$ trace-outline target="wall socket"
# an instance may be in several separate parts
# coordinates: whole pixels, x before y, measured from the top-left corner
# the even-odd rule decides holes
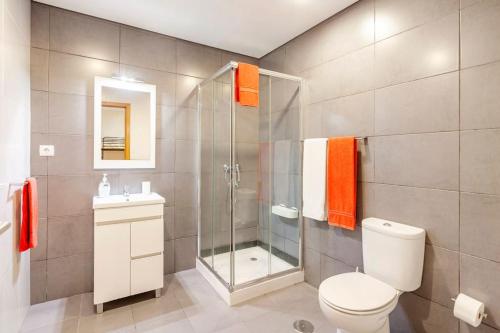
[[[54,145],[40,145],[39,148],[39,156],[54,156],[55,154],[55,149]]]

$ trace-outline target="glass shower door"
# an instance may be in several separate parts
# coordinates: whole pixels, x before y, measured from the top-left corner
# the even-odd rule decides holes
[[[281,273],[299,267],[300,247],[301,180],[300,175],[301,161],[300,124],[300,81],[260,74],[259,87],[259,107],[246,107],[235,104],[233,147],[235,177],[234,192],[234,209],[233,220],[235,253],[234,258],[235,284],[239,285],[272,275]]]
[[[259,85],[259,97],[260,101],[258,107],[250,107],[242,106],[238,103],[235,104],[234,119],[235,130],[233,140],[235,177],[234,192],[234,218],[233,223],[235,248],[234,263],[235,284],[237,285],[268,276],[269,272],[269,252],[266,243],[261,241],[259,237],[259,222],[261,218],[261,203],[269,198],[270,186],[264,177],[268,177],[266,164],[269,159],[269,133],[266,120],[268,112],[268,78],[261,75]]]
[[[231,269],[231,236],[232,192],[231,183],[232,179],[231,170],[231,95],[231,71],[228,72],[214,80],[214,122],[213,126],[214,130],[214,152],[213,156],[214,160],[214,213],[213,233],[214,241],[214,271],[228,283],[230,283]]]
[[[231,129],[231,70],[221,76],[201,86],[199,92],[200,146],[201,155],[200,166],[200,220],[199,255],[218,275],[228,285],[230,281],[231,219],[232,206],[231,201],[231,143],[230,139]]]
[[[274,73],[260,75],[259,107],[244,107],[234,101],[234,69],[229,69],[223,74],[202,84],[199,89],[200,176],[199,257],[229,287],[239,288],[261,279],[295,269],[300,266],[300,228],[301,193],[300,94],[300,79]]]

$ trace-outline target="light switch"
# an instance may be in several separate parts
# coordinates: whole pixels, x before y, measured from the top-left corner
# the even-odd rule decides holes
[[[39,155],[42,156],[54,156],[55,152],[55,150],[54,145],[40,145],[39,148]]]

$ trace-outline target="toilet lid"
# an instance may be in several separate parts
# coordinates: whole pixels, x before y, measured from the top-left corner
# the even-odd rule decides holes
[[[385,283],[365,274],[356,272],[346,273],[333,276],[323,281],[319,288],[319,294],[323,300],[335,307],[356,312],[365,312],[375,310],[384,306],[393,301],[397,294],[397,290]]]

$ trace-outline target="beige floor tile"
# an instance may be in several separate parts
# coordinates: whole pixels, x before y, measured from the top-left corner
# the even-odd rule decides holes
[[[302,319],[311,321],[315,327],[315,332],[325,333],[336,330],[326,320],[322,314],[317,299],[317,290],[303,282],[232,307],[226,305],[204,278],[195,269],[165,276],[161,297],[156,299],[153,292],[145,293],[105,303],[103,314],[97,314],[93,302],[93,293],[88,293],[32,306],[23,326],[23,333],[56,332],[60,333],[117,332],[154,332],[197,333],[288,333],[293,331],[292,325],[295,320]]]
[[[316,329],[320,327],[330,327],[331,332],[336,332],[329,323],[326,318],[323,314],[320,308],[317,296],[306,300],[296,302],[288,309],[287,313],[291,315],[295,320],[308,320],[313,324]]]
[[[259,316],[249,321],[245,322],[245,326],[253,333],[260,333],[264,332],[269,333],[283,333],[293,331],[292,327],[295,318],[291,315],[286,313],[275,311],[277,312],[271,312],[261,316]]]
[[[217,304],[222,304],[222,300],[215,292],[211,286],[206,283],[197,283],[190,286],[178,286],[174,291],[176,297],[179,302],[183,308],[188,308],[194,306],[212,305]]]
[[[77,333],[78,331],[78,318],[72,318],[74,319],[69,319],[62,322],[57,323],[44,326],[32,330],[26,331],[21,331],[24,333],[24,332],[29,333]]]
[[[214,333],[251,333],[250,329],[242,323],[237,323],[239,324],[233,325],[231,326],[221,330],[219,330],[216,332]]]
[[[196,333],[192,327],[187,319],[183,319],[174,321],[164,321],[164,318],[160,318],[155,320],[151,320],[146,323],[142,323],[137,325],[136,332],[161,333],[171,332],[174,333]]]
[[[30,309],[24,321],[21,331],[24,332],[49,325],[57,324],[69,319],[78,318],[79,314],[82,296],[80,295],[70,297],[51,301],[34,305]]]
[[[279,308],[267,294],[263,296],[259,297],[238,305],[234,306],[234,309],[238,312],[240,317],[243,322],[247,321],[252,320],[257,317],[261,316],[267,313],[277,311]]]
[[[232,308],[221,302],[215,302],[211,305],[196,305],[183,309],[187,317],[196,333],[212,333],[235,325],[241,322],[239,315],[239,313]]]
[[[152,319],[162,317],[169,320],[185,319],[185,315],[180,304],[175,297],[176,296],[172,293],[167,294],[169,295],[165,295],[160,298],[154,298],[145,300],[132,305],[131,307],[134,320],[136,323],[145,322]]]
[[[135,327],[131,307],[127,306],[105,311],[103,314],[95,314],[81,317],[79,323],[79,333],[93,333],[116,332],[124,333],[127,332],[135,332]]]

